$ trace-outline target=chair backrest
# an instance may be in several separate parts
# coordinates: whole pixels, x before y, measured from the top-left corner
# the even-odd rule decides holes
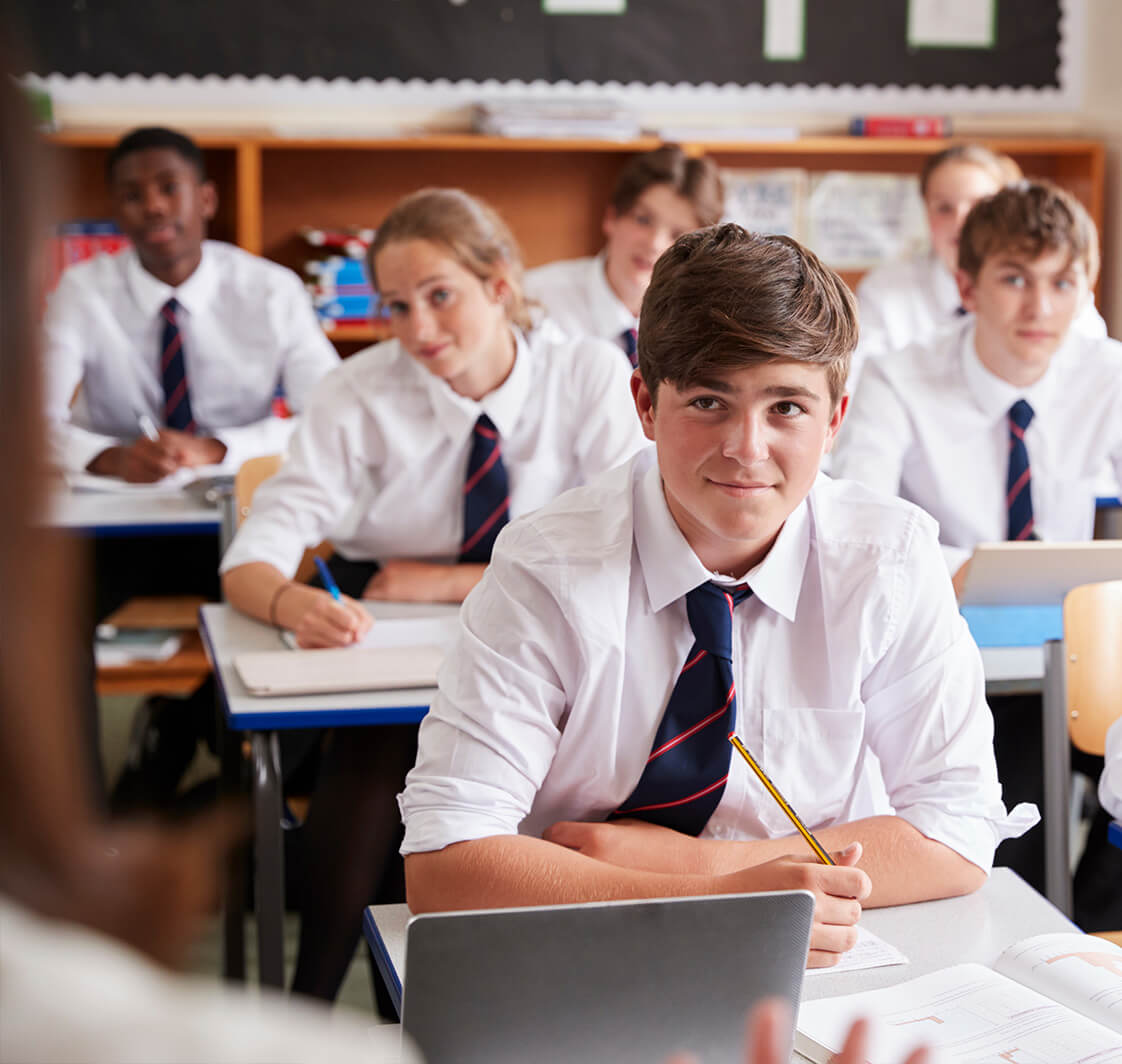
[[[1106,732],[1112,723],[1122,715],[1122,580],[1077,586],[1064,597],[1063,620],[1066,661],[1066,684],[1069,733],[1073,744],[1084,752],[1102,756],[1104,749]]]
[[[234,492],[237,509],[237,520],[239,526],[249,514],[252,499],[258,487],[281,468],[283,456],[278,453],[249,459],[243,463],[235,475],[234,482]],[[318,555],[326,559],[333,551],[329,542],[325,541],[314,547],[306,550],[294,576],[296,581],[305,582],[315,573],[314,557]]]
[[[283,455],[275,454],[251,458],[244,462],[234,476],[234,490],[237,509],[237,521],[239,526],[248,515],[252,498],[260,484],[278,471],[283,461]]]

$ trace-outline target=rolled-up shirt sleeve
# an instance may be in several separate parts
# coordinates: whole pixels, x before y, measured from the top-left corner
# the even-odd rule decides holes
[[[1024,802],[1008,813],[1002,801],[993,750],[993,722],[986,700],[981,655],[956,607],[950,584],[941,568],[933,532],[917,535],[903,564],[894,597],[894,617],[886,630],[886,647],[862,686],[866,709],[866,737],[870,748],[878,757],[893,811],[928,837],[943,843],[988,873],[999,841],[1020,835],[1040,819],[1035,806]]]
[[[546,574],[530,560],[534,553],[520,548],[537,533],[516,523],[501,532],[488,572],[464,602],[459,636],[450,650],[438,679],[439,692],[420,727],[417,761],[398,800],[406,830],[402,854],[438,850],[458,841],[518,833],[552,764],[560,738],[567,697],[557,663],[573,659],[572,632]]]

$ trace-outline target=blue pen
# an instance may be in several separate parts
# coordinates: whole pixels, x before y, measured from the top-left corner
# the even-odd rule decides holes
[[[321,557],[316,556],[314,560],[317,568],[327,590],[336,601],[341,601],[341,593],[328,567]]]

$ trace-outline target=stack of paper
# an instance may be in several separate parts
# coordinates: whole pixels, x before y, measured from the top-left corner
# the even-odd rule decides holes
[[[182,646],[182,631],[167,628],[119,629],[111,625],[98,625],[95,643],[95,662],[98,667],[118,667],[137,662],[159,662],[169,660]]]

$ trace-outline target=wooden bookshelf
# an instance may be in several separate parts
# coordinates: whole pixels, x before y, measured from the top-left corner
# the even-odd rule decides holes
[[[309,251],[298,233],[304,224],[322,227],[375,226],[395,201],[410,191],[427,186],[458,186],[480,196],[498,208],[520,241],[527,266],[593,253],[600,247],[602,213],[619,170],[633,154],[657,146],[652,138],[626,142],[516,140],[468,134],[376,139],[280,139],[259,133],[195,133],[206,154],[208,168],[218,187],[220,207],[210,233],[300,271]],[[768,142],[683,144],[687,153],[711,155],[721,166],[759,169],[797,167],[813,172],[834,170],[917,173],[928,155],[951,144],[950,140],[837,137]],[[970,138],[1014,157],[1028,176],[1048,178],[1069,189],[1084,203],[1102,233],[1105,192],[1105,155],[1102,143],[1088,138]],[[103,175],[106,154],[120,131],[75,129],[47,137],[61,177],[59,219],[107,215]],[[335,328],[330,335],[342,349],[383,338],[379,326]],[[860,272],[846,272],[846,280],[855,284]]]

